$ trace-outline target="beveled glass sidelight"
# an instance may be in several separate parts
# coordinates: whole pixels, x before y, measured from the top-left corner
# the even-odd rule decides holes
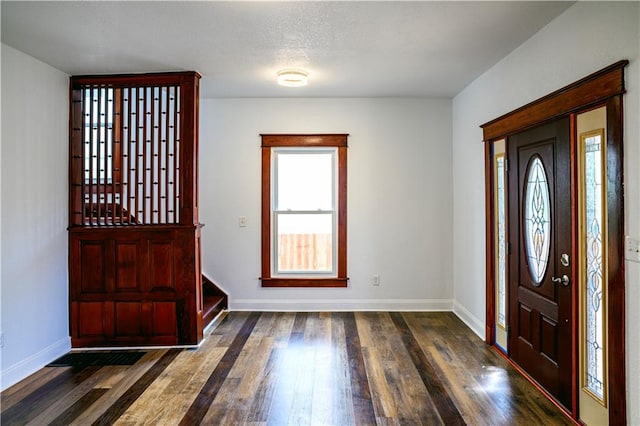
[[[589,394],[602,404],[606,404],[606,336],[605,332],[606,320],[604,299],[606,294],[606,284],[605,280],[606,262],[605,228],[606,213],[604,208],[606,204],[606,169],[603,161],[604,151],[604,133],[602,129],[581,135],[580,158],[581,166],[580,175],[581,195],[581,223],[585,233],[581,238],[582,271],[584,291],[583,301],[585,336],[585,363],[586,367],[584,385]]]
[[[550,250],[551,221],[550,214],[550,196],[547,176],[540,156],[535,156],[530,160],[525,181],[524,210],[524,238],[527,261],[532,280],[535,285],[540,285],[547,269]]]
[[[506,329],[506,218],[505,165],[505,154],[503,153],[495,157],[495,181],[496,185],[495,189],[496,217],[495,225],[496,241],[496,279],[497,301],[496,305],[497,309],[497,325]]]

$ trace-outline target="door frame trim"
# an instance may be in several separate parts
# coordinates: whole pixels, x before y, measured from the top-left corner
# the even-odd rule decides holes
[[[575,114],[601,106],[607,106],[607,154],[608,180],[615,183],[615,188],[610,188],[608,196],[609,257],[608,292],[608,348],[617,348],[609,353],[609,424],[626,424],[625,306],[624,243],[623,160],[623,95],[626,91],[624,83],[624,69],[628,64],[629,60],[621,60],[588,76],[480,126],[483,130],[485,173],[486,295],[485,340],[490,345],[495,346],[495,269],[494,262],[495,246],[494,231],[495,211],[494,207],[493,142],[564,116],[571,115],[571,122],[575,124]],[[573,380],[574,387],[572,409],[572,415],[576,420],[578,416],[577,397],[577,380]],[[573,334],[577,336],[578,325],[577,314],[576,294],[574,298]],[[577,377],[577,345],[574,345],[573,377]],[[573,237],[573,245],[578,244]]]

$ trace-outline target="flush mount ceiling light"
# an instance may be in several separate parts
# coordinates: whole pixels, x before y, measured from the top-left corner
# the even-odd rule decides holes
[[[278,71],[278,84],[283,86],[290,87],[299,87],[304,86],[308,84],[308,73],[302,70],[292,69],[286,69]]]

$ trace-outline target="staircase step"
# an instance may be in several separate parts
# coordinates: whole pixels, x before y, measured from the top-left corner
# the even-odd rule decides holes
[[[209,279],[203,275],[202,280],[203,308],[203,326],[206,327],[217,315],[228,307],[228,295],[218,287]]]

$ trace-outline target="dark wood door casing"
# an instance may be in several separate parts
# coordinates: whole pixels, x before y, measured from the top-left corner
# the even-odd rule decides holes
[[[493,225],[495,218],[494,201],[493,142],[569,114],[574,123],[575,114],[601,106],[607,106],[607,167],[609,190],[607,195],[608,249],[608,335],[609,419],[610,424],[626,424],[625,312],[624,231],[623,156],[623,96],[626,91],[624,70],[630,61],[621,60],[569,85],[482,125],[485,157],[486,255],[486,343],[495,346],[495,273],[494,264],[495,242],[493,234]],[[577,388],[577,352],[573,358],[574,377],[571,385]],[[575,418],[579,414],[574,391],[574,399],[570,414]],[[577,336],[577,307],[574,316],[573,336]],[[573,248],[575,252],[577,230],[574,229]],[[575,179],[575,166],[572,162],[572,179]]]

